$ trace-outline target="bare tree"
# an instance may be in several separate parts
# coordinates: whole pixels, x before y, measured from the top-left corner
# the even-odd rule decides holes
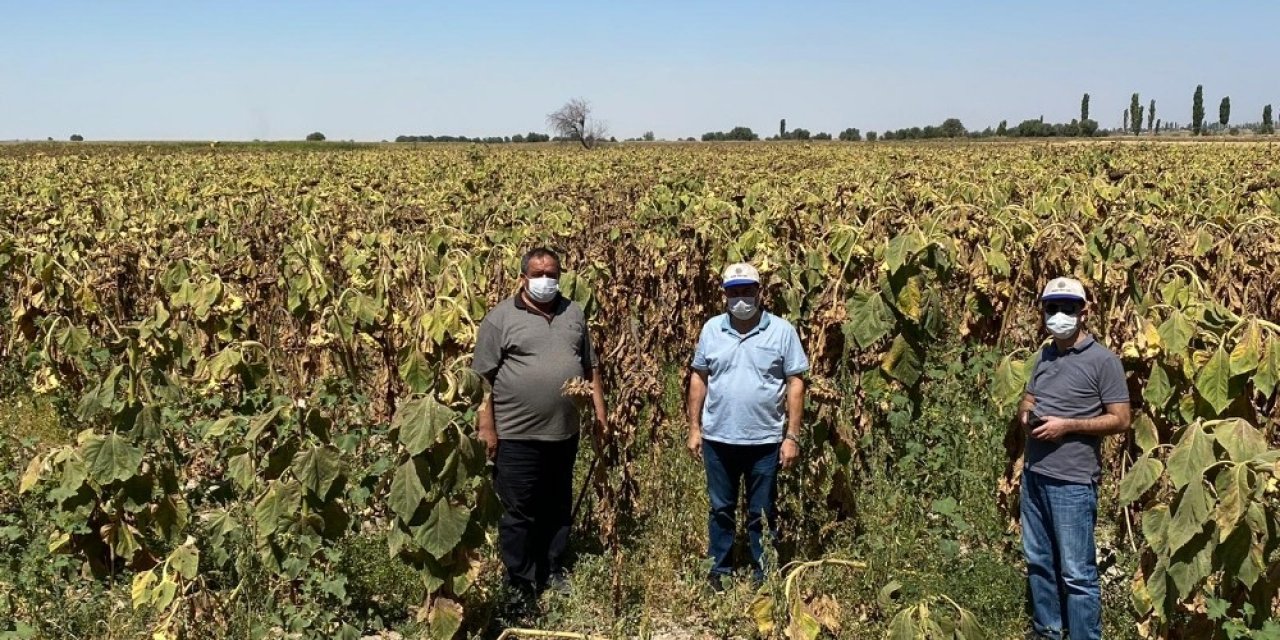
[[[591,117],[591,108],[588,102],[580,98],[576,98],[571,100],[559,109],[547,116],[547,121],[552,130],[560,137],[578,141],[587,149],[594,147],[596,143],[604,139],[608,133],[605,124]]]

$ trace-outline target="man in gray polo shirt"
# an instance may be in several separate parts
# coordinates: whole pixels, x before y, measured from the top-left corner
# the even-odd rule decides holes
[[[1069,629],[1071,640],[1095,640],[1101,637],[1101,603],[1094,536],[1097,502],[1097,485],[1101,472],[1100,438],[1126,431],[1130,425],[1129,391],[1120,359],[1083,329],[1087,302],[1083,284],[1071,278],[1056,278],[1047,284],[1040,299],[1046,327],[1053,339],[1040,350],[1018,411],[1027,435],[1020,503],[1024,552],[1027,561],[1033,632],[1037,638],[1062,639]]]
[[[597,439],[605,434],[606,412],[598,359],[593,349],[583,311],[577,304],[559,295],[560,259],[553,251],[540,247],[527,252],[522,260],[519,292],[490,311],[480,324],[472,367],[489,385],[478,414],[478,433],[495,465],[495,490],[505,510],[499,522],[499,549],[514,595],[526,599],[543,587],[568,588],[563,573],[571,524],[573,469],[579,442],[579,414],[575,401],[564,393],[565,382],[580,377],[592,384]]]

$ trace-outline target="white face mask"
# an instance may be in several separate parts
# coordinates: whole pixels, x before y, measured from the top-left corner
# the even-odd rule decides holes
[[[529,278],[527,289],[530,298],[539,303],[548,303],[555,299],[558,293],[558,279],[549,277],[537,277],[533,278]]]
[[[757,302],[755,297],[732,297],[728,299],[728,308],[730,313],[736,318],[740,320],[747,320],[753,317],[757,311]]]
[[[1052,315],[1045,313],[1045,325],[1047,329],[1054,338],[1060,340],[1065,340],[1069,339],[1075,335],[1078,329],[1078,315],[1071,315],[1060,312]]]

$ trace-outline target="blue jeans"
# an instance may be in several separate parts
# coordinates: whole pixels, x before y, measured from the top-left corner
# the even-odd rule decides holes
[[[703,440],[702,448],[706,471],[710,505],[709,524],[709,555],[713,562],[711,574],[727,575],[733,571],[732,551],[735,534],[739,491],[744,479],[746,483],[747,518],[746,523],[755,576],[762,579],[764,572],[764,529],[767,520],[772,538],[777,540],[776,513],[777,479],[780,444],[738,445]]]
[[[1038,638],[1061,640],[1069,629],[1071,640],[1096,640],[1101,638],[1101,601],[1094,535],[1097,506],[1097,485],[1066,482],[1031,472],[1024,472],[1022,480],[1020,505],[1023,544],[1027,565],[1033,630]]]

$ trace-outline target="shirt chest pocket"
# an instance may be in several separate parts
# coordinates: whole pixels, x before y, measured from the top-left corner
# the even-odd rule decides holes
[[[585,327],[581,322],[574,322],[561,327],[555,328],[557,340],[575,356],[581,356],[582,337]]]
[[[760,375],[768,378],[781,379],[784,374],[782,351],[775,347],[766,345],[744,345],[745,355],[749,360],[750,364],[755,368]]]

